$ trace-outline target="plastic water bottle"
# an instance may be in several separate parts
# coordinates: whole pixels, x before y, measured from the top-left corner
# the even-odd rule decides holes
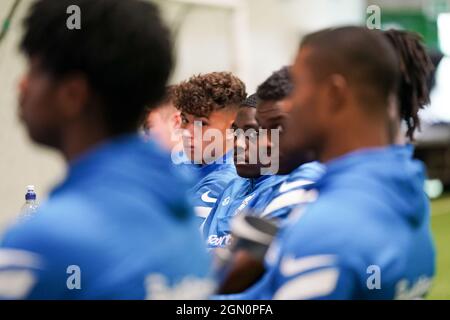
[[[21,220],[25,220],[30,218],[34,215],[38,208],[38,206],[37,197],[35,192],[35,188],[33,185],[29,185],[28,187],[27,185],[27,191],[25,197],[25,203],[22,207],[21,212],[19,218]]]

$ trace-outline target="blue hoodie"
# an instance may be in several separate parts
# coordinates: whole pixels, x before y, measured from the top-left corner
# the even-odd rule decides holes
[[[191,170],[194,175],[200,179],[193,187],[189,189],[190,198],[194,207],[194,211],[197,217],[197,223],[202,231],[205,222],[223,191],[230,182],[238,177],[235,166],[233,162],[233,151],[227,152],[227,154],[211,163],[202,165],[184,162],[182,166],[186,167]]]
[[[325,175],[309,192],[318,196],[316,201],[292,213],[293,219],[279,234],[266,255],[267,271],[261,280],[242,294],[226,296],[220,298],[249,299],[411,299],[422,297],[428,292],[435,270],[435,253],[429,223],[429,202],[423,190],[425,171],[422,163],[411,158],[411,147],[392,146],[386,148],[362,150],[345,155],[328,163]]]
[[[249,207],[252,207],[254,201],[258,198],[262,197],[266,190],[270,190],[270,188],[282,182],[286,176],[268,175],[264,175],[254,179],[240,177],[233,180],[225,189],[219,199],[216,203],[211,213],[206,220],[203,230],[208,248],[225,247],[229,245],[231,240],[230,227],[230,221],[237,215],[247,211]]]
[[[305,197],[305,188],[311,188],[312,185],[322,177],[325,171],[325,167],[320,163],[315,161],[308,163],[302,164],[288,175],[270,190],[270,193],[261,194],[254,202],[251,207],[251,210],[260,216],[268,219],[272,219],[281,223],[285,220],[296,206],[310,202],[312,200]]]
[[[112,140],[89,151],[71,164],[66,179],[51,194],[48,200],[39,210],[33,219],[19,223],[7,232],[0,246],[0,277],[7,277],[9,285],[0,283],[0,298],[11,299],[116,299],[175,298],[179,288],[200,285],[205,288],[213,286],[208,277],[209,269],[209,259],[196,226],[194,216],[186,199],[188,185],[180,177],[169,158],[152,143],[145,143],[137,136],[127,136]],[[195,291],[202,299],[208,291]]]

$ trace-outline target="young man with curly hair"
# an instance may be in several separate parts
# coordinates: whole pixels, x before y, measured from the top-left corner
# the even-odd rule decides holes
[[[191,160],[188,165],[193,167],[198,172],[200,180],[191,190],[195,210],[201,227],[211,211],[220,195],[228,183],[237,177],[236,170],[232,160],[233,138],[231,128],[236,116],[239,107],[246,98],[246,90],[245,85],[239,78],[228,72],[214,72],[206,74],[196,75],[176,86],[174,93],[174,104],[181,112],[184,154]]]

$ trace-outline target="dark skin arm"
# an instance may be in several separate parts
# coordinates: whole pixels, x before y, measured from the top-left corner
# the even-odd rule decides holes
[[[240,250],[235,253],[227,274],[218,291],[218,294],[226,294],[239,293],[247,289],[257,281],[263,274],[265,270],[263,262],[255,258],[246,251]]]

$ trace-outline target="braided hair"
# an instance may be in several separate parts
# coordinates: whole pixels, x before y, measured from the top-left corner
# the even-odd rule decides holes
[[[428,83],[429,78],[433,71],[434,67],[430,58],[422,41],[422,37],[418,34],[413,32],[392,29],[383,32],[393,46],[397,53],[399,59],[401,75],[401,79],[398,93],[399,109],[401,119],[404,120],[407,126],[407,131],[406,135],[412,140],[414,140],[414,131],[420,128],[420,120],[418,114],[419,110],[423,108],[430,103],[430,89]]]

